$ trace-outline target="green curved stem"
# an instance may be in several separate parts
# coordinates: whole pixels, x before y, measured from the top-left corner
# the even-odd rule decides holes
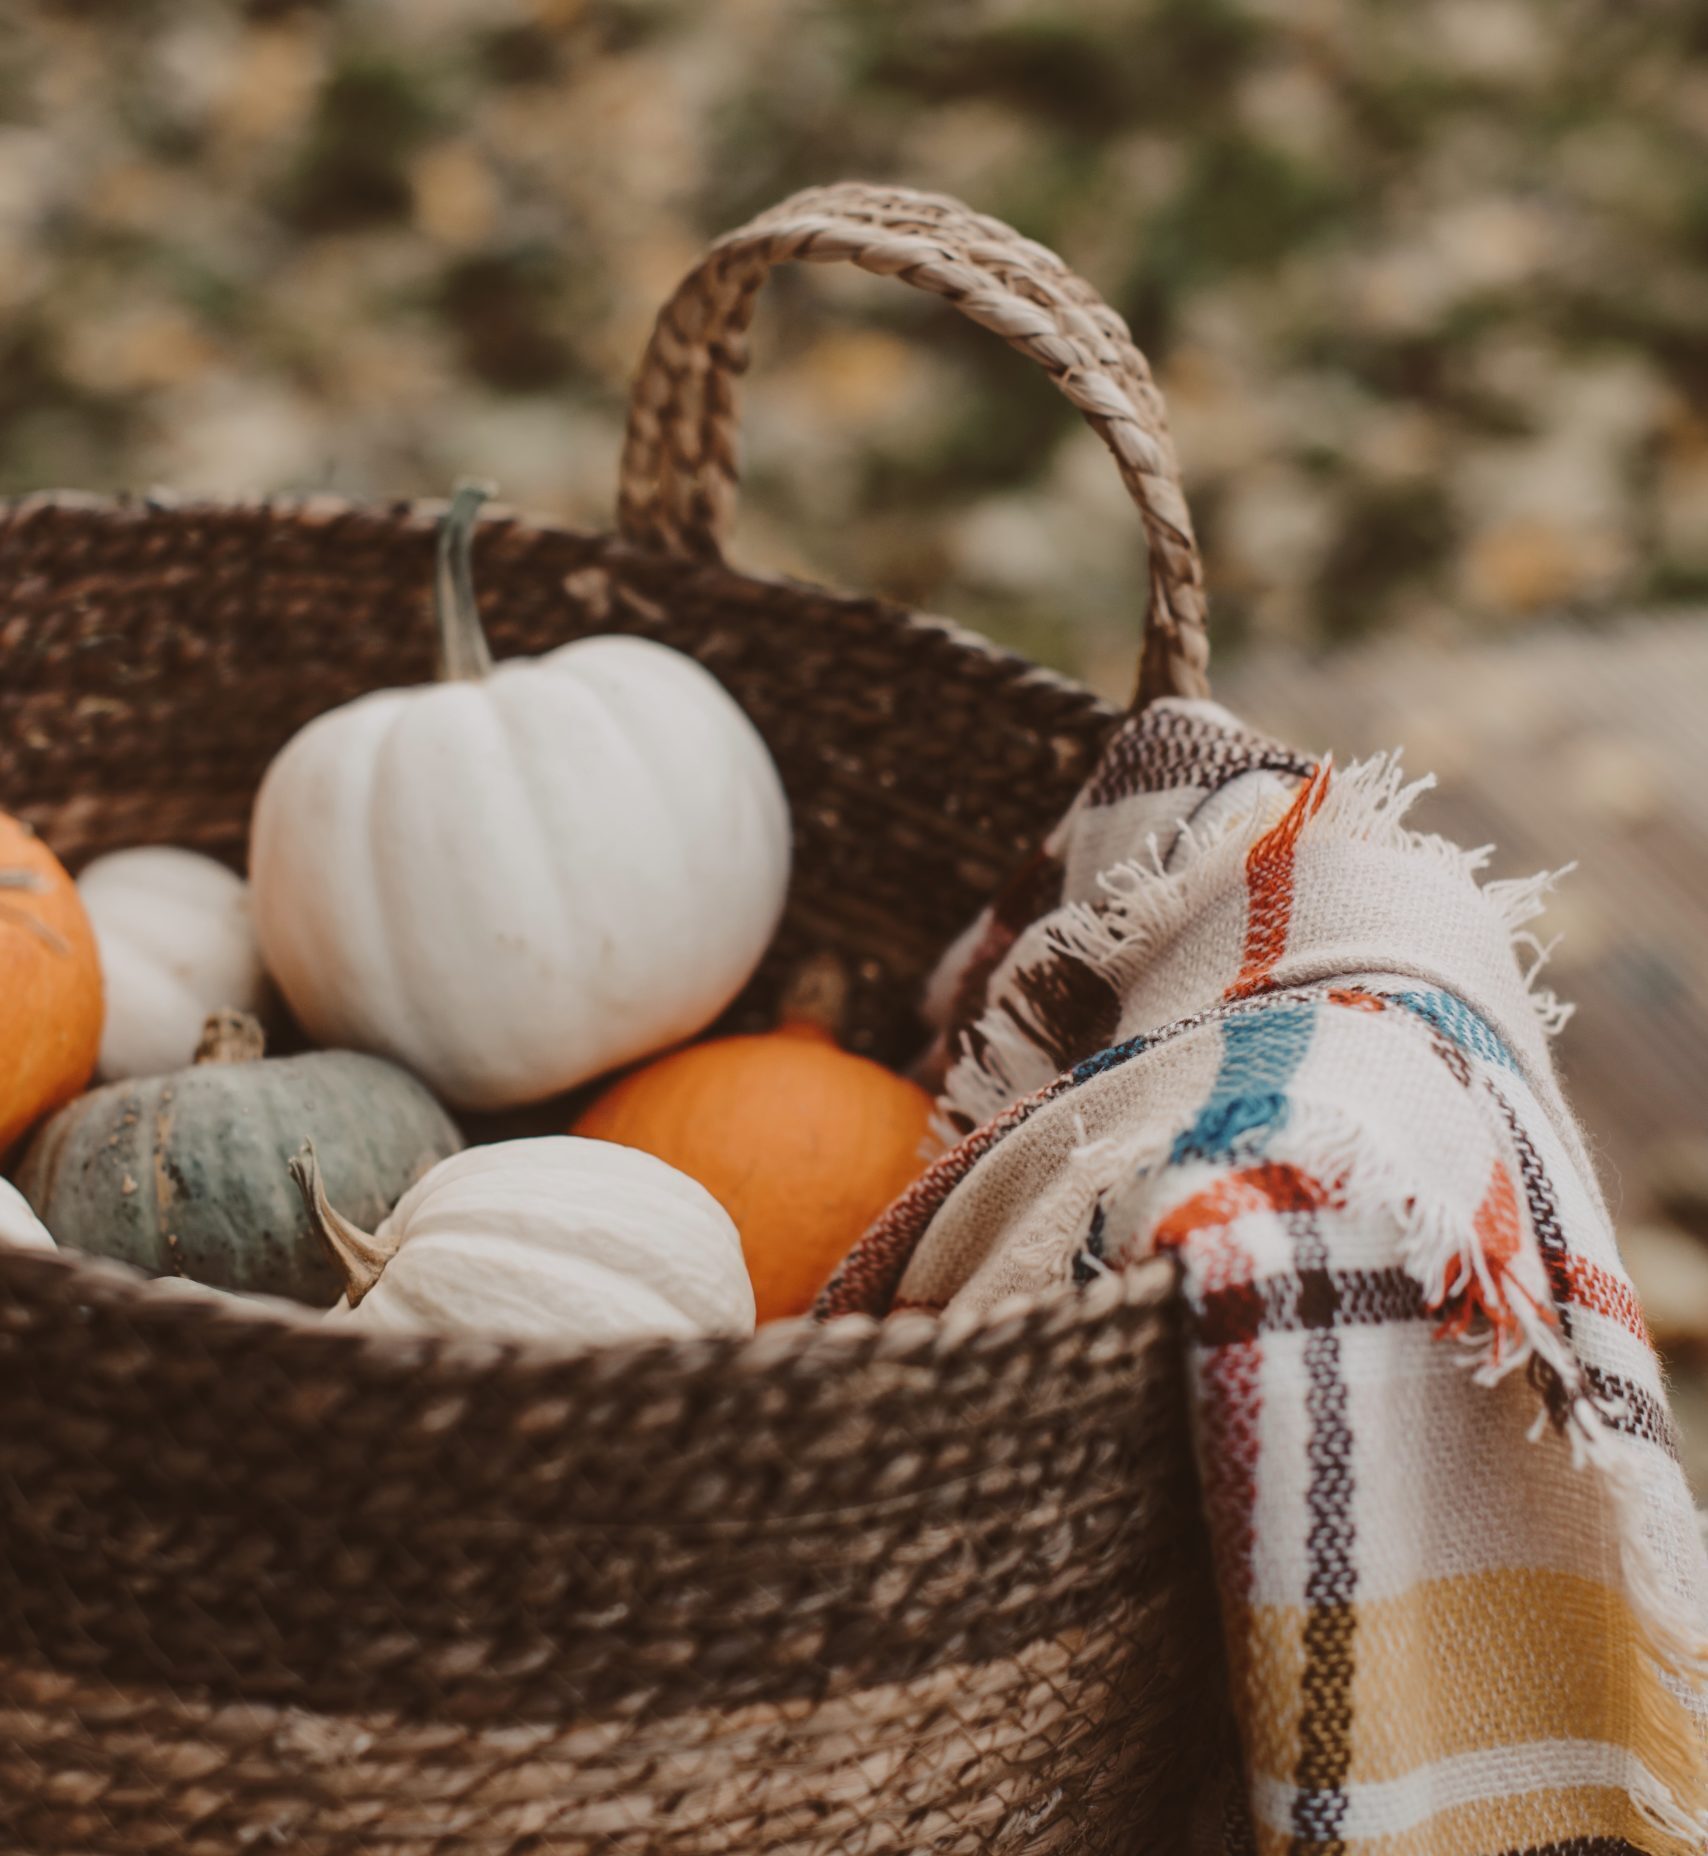
[[[474,591],[471,558],[473,528],[480,507],[493,493],[493,485],[465,481],[458,484],[437,532],[434,602],[439,639],[439,673],[442,680],[479,680],[490,674],[494,664],[480,621]]]

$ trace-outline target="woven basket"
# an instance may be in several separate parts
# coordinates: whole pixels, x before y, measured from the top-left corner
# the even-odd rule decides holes
[[[629,1346],[578,1356],[456,1340],[366,1340],[75,1255],[0,1254],[0,1846],[9,1852],[466,1856],[552,1852],[1160,1851],[1178,1849],[1222,1744],[1217,1638],[1189,1455],[1171,1277],[1161,1262],[979,1322],[785,1323],[748,1342]],[[1120,320],[1050,254],[948,200],[845,186],[802,195],[717,244],[662,312],[635,386],[615,539],[492,516],[476,535],[477,581],[496,650],[533,653],[588,631],[657,636],[711,666],[765,734],[792,797],[798,861],[785,929],[729,1022],[761,1023],[802,956],[834,949],[855,977],[851,1041],[892,1060],[909,1054],[921,976],[1074,794],[1114,716],[1087,693],[940,623],[879,602],[732,572],[717,545],[733,489],[733,387],[758,286],[782,259],[844,259],[943,296],[1043,366],[1107,441],[1145,519],[1154,587],[1140,695],[1203,688],[1200,573],[1155,389]],[[38,496],[0,515],[0,797],[71,861],[140,840],[195,844],[240,863],[251,797],[267,759],[309,716],[366,690],[428,676],[433,509],[305,501],[211,505]]]

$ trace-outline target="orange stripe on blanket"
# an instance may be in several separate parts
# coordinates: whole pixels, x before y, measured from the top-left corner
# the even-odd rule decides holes
[[[1491,1267],[1504,1271],[1518,1251],[1521,1239],[1518,1203],[1515,1185],[1505,1163],[1497,1159],[1494,1163],[1485,1195],[1474,1217],[1474,1229]]]
[[[1246,936],[1242,969],[1223,997],[1237,999],[1265,990],[1286,949],[1293,907],[1296,846],[1305,823],[1320,809],[1329,789],[1332,768],[1327,760],[1299,789],[1282,820],[1250,846],[1246,859],[1248,908]]]
[[[1195,1233],[1226,1226],[1251,1213],[1261,1211],[1284,1213],[1318,1208],[1335,1202],[1335,1190],[1290,1163],[1268,1162],[1221,1176],[1213,1185],[1185,1199],[1157,1223],[1153,1239],[1157,1248],[1179,1248]]]
[[[1444,1317],[1436,1330],[1437,1337],[1464,1336],[1480,1318],[1494,1330],[1497,1359],[1505,1342],[1518,1336],[1522,1325],[1513,1298],[1520,1295],[1537,1314],[1552,1323],[1554,1311],[1541,1307],[1519,1282],[1512,1268],[1522,1244],[1522,1227],[1516,1187],[1504,1160],[1494,1161],[1488,1184],[1473,1220],[1475,1247],[1459,1257],[1456,1273],[1446,1282],[1442,1296],[1431,1307]]]
[[[1565,1281],[1572,1304],[1611,1319],[1642,1341],[1653,1344],[1635,1294],[1628,1284],[1577,1254],[1558,1259],[1558,1268]]]

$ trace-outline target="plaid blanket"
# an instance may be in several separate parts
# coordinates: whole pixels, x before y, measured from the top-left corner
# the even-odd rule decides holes
[[[1408,828],[1412,786],[1386,758],[1339,770],[1246,731],[1214,704],[1158,703],[1117,733],[1087,789],[1035,859],[952,951],[931,989],[944,1154],[852,1253],[824,1292],[820,1313],[992,1304],[1167,1250],[1181,1262],[1199,1458],[1246,1773],[1230,1848],[1401,1856],[1697,1856],[1708,1844],[1708,1572],[1654,1355],[1580,1133],[1559,1094],[1547,1042],[1566,1012],[1535,980],[1545,952],[1529,931],[1549,883],[1481,881],[1484,858]]]

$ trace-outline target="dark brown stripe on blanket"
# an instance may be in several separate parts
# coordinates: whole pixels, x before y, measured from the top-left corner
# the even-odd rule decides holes
[[[1330,1328],[1314,1329],[1305,1345],[1308,1474],[1306,1604],[1310,1607],[1303,1634],[1304,1668],[1301,1676],[1300,1751],[1293,1808],[1293,1856],[1342,1856],[1345,1846],[1341,1833],[1349,1803],[1343,1789],[1351,1758],[1351,1688],[1354,1669],[1355,1588],[1352,1451],[1347,1388],[1342,1376],[1339,1338]],[[1312,1209],[1288,1214],[1303,1277],[1326,1276],[1326,1250]]]
[[[1183,788],[1212,792],[1247,773],[1263,768],[1308,778],[1314,767],[1313,761],[1268,738],[1170,708],[1155,707],[1116,734],[1108,746],[1085,792],[1088,805],[1109,806],[1134,795]]]
[[[1517,1155],[1529,1219],[1546,1269],[1550,1291],[1562,1333],[1572,1337],[1570,1251],[1562,1229],[1552,1186],[1532,1137],[1502,1090],[1487,1078],[1483,1085],[1498,1106]]]
[[[1004,1007],[1021,1034],[1037,1047],[1057,1072],[1067,1070],[1077,1059],[1110,1045],[1119,1027],[1121,999],[1112,983],[1087,963],[1067,953],[1055,952],[1013,973],[1013,997]]]
[[[1550,1842],[1544,1845],[1532,1845],[1503,1852],[1501,1856],[1644,1856],[1639,1847],[1620,1837],[1585,1836]]]
[[[1266,1334],[1397,1323],[1428,1318],[1420,1285],[1400,1266],[1370,1270],[1309,1269],[1207,1292],[1188,1309],[1189,1334],[1195,1345],[1213,1347],[1246,1343]]]
[[[1533,1139],[1504,1092],[1487,1078],[1484,1086],[1499,1108],[1516,1152],[1529,1218],[1545,1266],[1551,1298],[1562,1335],[1570,1342],[1573,1336],[1574,1260],[1562,1229],[1552,1185]],[[1594,1400],[1604,1422],[1617,1433],[1647,1441],[1679,1461],[1680,1443],[1668,1411],[1648,1391],[1623,1377],[1586,1362],[1581,1364],[1584,1387]],[[1538,1360],[1531,1372],[1557,1423],[1563,1423],[1567,1399],[1555,1373]]]
[[[1604,1421],[1612,1430],[1656,1445],[1675,1461],[1680,1460],[1680,1445],[1678,1435],[1670,1415],[1663,1404],[1647,1391],[1624,1377],[1591,1364],[1584,1367],[1585,1380]]]
[[[1061,905],[1064,868],[1048,847],[1040,847],[998,894],[988,910],[985,928],[959,979],[944,1029],[951,1040],[985,1010],[991,978],[1025,929]]]
[[[1188,1332],[1194,1345],[1210,1348],[1246,1344],[1265,1334],[1334,1329],[1433,1320],[1420,1287],[1401,1267],[1374,1270],[1310,1270],[1210,1291],[1187,1307]],[[1584,1366],[1585,1381],[1610,1429],[1649,1442],[1679,1461],[1681,1442],[1665,1405],[1637,1383],[1594,1365]]]

